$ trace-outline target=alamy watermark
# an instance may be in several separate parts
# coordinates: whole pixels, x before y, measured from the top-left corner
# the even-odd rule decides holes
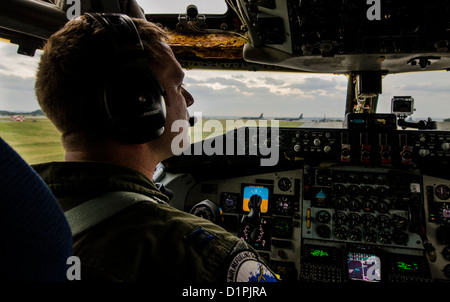
[[[277,164],[279,160],[279,120],[228,120],[222,121],[214,119],[209,119],[203,122],[203,118],[201,113],[195,112],[194,116],[197,118],[197,123],[192,127],[193,131],[194,141],[199,141],[190,148],[191,141],[190,134],[190,124],[185,120],[178,120],[173,123],[171,129],[172,132],[179,132],[172,141],[171,148],[173,154],[196,155],[257,155],[261,156],[260,162],[261,166],[273,166]],[[211,133],[206,137],[203,141],[203,133]]]
[[[381,0],[367,0],[365,4],[370,5],[366,13],[367,19],[371,21],[376,20],[381,20]],[[67,9],[66,14],[67,20],[71,20],[80,16],[81,14],[81,0],[66,0]]]
[[[66,5],[68,5],[67,11],[66,12],[66,16],[68,20],[71,20],[80,16],[81,14],[81,1],[79,0],[66,0]]]
[[[367,18],[369,21],[378,20],[378,21],[381,20],[381,0],[367,0],[366,3],[367,5],[371,5],[367,11],[366,14]]]

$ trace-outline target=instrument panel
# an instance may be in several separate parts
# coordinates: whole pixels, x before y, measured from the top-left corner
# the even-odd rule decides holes
[[[446,131],[412,130],[398,130],[387,127],[371,125],[357,129],[297,128],[268,128],[268,132],[266,141],[256,142],[251,142],[246,145],[247,154],[251,154],[251,151],[256,147],[251,144],[261,145],[270,143],[278,147],[282,159],[294,160],[303,159],[308,159],[346,164],[386,167],[394,166],[408,168],[413,168],[419,165],[425,166],[442,162],[447,163],[450,159],[450,132]],[[249,128],[248,133],[256,133],[257,129]]]
[[[201,155],[192,157],[180,156],[175,159],[175,166],[191,176],[182,209],[189,212],[205,200],[215,203],[221,211],[220,219],[215,221],[235,235],[245,240],[260,253],[283,280],[297,282],[409,282],[450,281],[450,181],[443,178],[437,167],[446,167],[450,152],[446,147],[450,140],[450,133],[443,131],[407,131],[380,127],[352,129],[269,128],[264,139],[257,133],[261,129],[248,127],[246,134],[249,139],[236,147],[244,150],[241,156],[223,158],[219,156],[212,158]],[[280,162],[272,167],[261,167],[259,159],[264,155],[249,152],[263,146],[279,149]]]
[[[285,279],[296,279],[300,268],[300,264],[301,218],[300,206],[302,197],[301,196],[302,170],[293,170],[217,180],[204,181],[193,186],[186,197],[185,211],[189,211],[197,203],[202,200],[208,199],[219,205],[223,211],[221,224],[226,230],[243,239],[252,246],[271,263],[272,267]],[[251,207],[250,200],[255,195],[261,198],[258,215],[250,216]]]

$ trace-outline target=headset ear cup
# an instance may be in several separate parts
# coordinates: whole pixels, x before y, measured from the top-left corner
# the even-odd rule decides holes
[[[166,109],[161,87],[155,75],[149,70],[128,65],[128,68],[120,70],[106,80],[104,87],[104,107],[109,119],[111,133],[114,138],[126,143],[137,144],[141,144],[160,137],[164,131],[166,115]]]

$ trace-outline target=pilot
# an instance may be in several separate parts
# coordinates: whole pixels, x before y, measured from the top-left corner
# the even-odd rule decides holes
[[[70,21],[48,39],[38,67],[35,88],[38,101],[45,114],[62,134],[62,143],[65,150],[65,161],[40,164],[33,166],[55,195],[63,210],[67,211],[103,193],[118,191],[126,191],[144,194],[154,200],[134,204],[84,232],[74,237],[73,253],[81,259],[81,280],[176,282],[212,282],[264,280],[277,281],[276,276],[257,252],[240,239],[209,221],[171,207],[168,203],[168,197],[158,190],[152,180],[156,165],[173,155],[171,146],[172,140],[182,130],[172,131],[174,121],[190,119],[187,109],[195,101],[183,85],[184,72],[167,43],[168,37],[165,31],[148,21],[121,15],[108,15],[86,14]],[[126,35],[130,27],[123,28],[128,22],[132,23],[143,46],[144,59],[133,47],[138,43]],[[163,125],[153,124],[149,116],[159,121],[163,118]],[[139,64],[128,61],[128,57],[136,56]],[[105,19],[115,29],[109,32]],[[152,108],[159,96],[163,102]],[[144,65],[150,72],[139,70]],[[141,123],[134,123],[141,118],[145,120]]]

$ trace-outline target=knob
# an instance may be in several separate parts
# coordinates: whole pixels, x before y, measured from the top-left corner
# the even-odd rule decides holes
[[[450,143],[446,142],[445,142],[441,144],[441,148],[445,151],[449,150],[450,148]]]
[[[450,260],[450,247],[449,245],[445,247],[442,252],[443,257],[447,260]]]
[[[429,155],[430,153],[431,152],[427,149],[420,149],[418,152],[419,155],[423,157],[425,157]]]
[[[316,146],[320,146],[321,144],[321,140],[319,138],[315,138],[317,139],[314,139],[313,144]]]
[[[294,145],[294,151],[296,152],[300,152],[301,148],[302,147],[298,144]]]
[[[331,150],[332,149],[331,146],[327,146],[329,145],[325,146],[323,150],[324,150],[325,153],[329,153]]]

